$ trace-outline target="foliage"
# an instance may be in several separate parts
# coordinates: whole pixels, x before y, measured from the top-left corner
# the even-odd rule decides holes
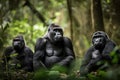
[[[9,70],[9,71],[0,72],[0,74],[1,80],[32,80],[33,78],[33,73],[27,72],[25,72],[21,70],[16,70],[18,71],[13,70]]]
[[[27,79],[28,80],[42,80],[40,79],[49,80],[57,80],[55,79],[62,80],[119,80],[120,72],[119,74],[120,67],[115,65],[110,66],[105,72],[105,70],[101,70],[101,69],[96,72],[93,72],[89,74],[86,76],[80,76],[79,69],[79,65],[81,64],[81,60],[78,58],[75,62],[74,61],[72,66],[71,64],[71,68],[67,71],[66,70],[64,67],[58,66],[57,65],[53,67],[53,68],[49,70],[43,69],[41,69],[35,72],[25,72],[21,70],[10,69],[6,71],[5,72],[3,68],[1,72],[0,70],[0,73],[1,79],[8,79],[19,80],[17,79],[23,80]]]
[[[65,36],[70,37],[72,33],[73,35],[73,45],[76,57],[77,57],[76,61],[72,64],[69,72],[67,73],[66,69],[62,68],[56,66],[49,71],[43,70],[41,70],[37,72],[27,73],[23,71],[19,70],[18,71],[14,70],[12,70],[4,71],[1,57],[4,49],[8,46],[11,45],[12,39],[17,35],[21,34],[25,37],[26,45],[28,46],[33,50],[37,39],[44,36],[48,25],[43,25],[43,24],[36,15],[30,8],[29,6],[25,5],[26,0],[0,0],[0,78],[3,79],[7,79],[16,80],[14,79],[24,80],[24,78],[28,80],[32,80],[34,76],[35,80],[44,79],[52,79],[71,80],[106,80],[104,79],[111,80],[118,80],[120,75],[119,70],[120,70],[119,65],[116,65],[112,67],[107,71],[98,70],[97,74],[92,73],[90,74],[86,77],[81,77],[79,71],[79,70],[81,63],[82,58],[86,51],[89,47],[91,44],[91,36],[94,31],[91,20],[91,4],[90,0],[71,0],[72,10],[72,21],[72,25],[73,33],[70,32],[70,20],[68,15],[67,2],[69,0],[29,0],[38,12],[45,18],[45,23],[49,24],[53,22],[58,24],[63,27]],[[120,15],[119,17],[120,10],[119,12],[120,8],[119,6],[120,4],[119,0],[102,0],[102,7],[105,30],[108,34],[110,38],[114,40],[117,44],[119,47],[120,41],[120,26],[119,22],[120,20]],[[113,64],[117,64],[120,55],[116,54],[116,50],[111,53],[111,55],[113,58]]]
[[[32,26],[28,24],[28,20],[26,19],[22,19],[24,20],[19,21],[17,20],[12,22],[14,23],[10,23],[9,34],[10,35],[11,35],[10,39],[11,39],[16,36],[20,34],[22,34],[24,37],[27,45],[31,47],[33,50],[34,48],[34,46],[32,46],[36,43],[36,39],[43,36],[45,34],[46,28],[47,27],[44,27],[40,24],[39,23]],[[8,44],[11,45],[11,42]]]
[[[7,42],[6,37],[9,35],[7,31],[9,31],[6,29],[10,26],[9,25],[6,21],[6,23],[0,25],[0,49],[1,53],[0,51],[1,54],[3,47],[4,49],[4,44]],[[1,56],[1,55],[0,54],[0,56]]]

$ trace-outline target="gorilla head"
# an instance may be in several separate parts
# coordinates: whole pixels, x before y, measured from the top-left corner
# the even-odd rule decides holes
[[[19,35],[21,36],[18,36],[13,39],[13,43],[12,44],[14,49],[17,51],[22,50],[20,49],[24,48],[25,44],[23,37],[24,36]]]
[[[50,41],[54,43],[59,42],[63,40],[63,31],[61,27],[59,25],[51,24],[48,28],[48,37],[50,40]]]
[[[92,38],[92,42],[96,49],[99,49],[104,48],[105,45],[108,39],[109,39],[107,34],[105,32],[101,31],[98,31],[94,33]]]

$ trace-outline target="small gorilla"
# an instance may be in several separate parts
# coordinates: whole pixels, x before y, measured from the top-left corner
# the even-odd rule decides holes
[[[90,47],[86,53],[83,60],[82,64],[80,68],[80,73],[81,77],[83,75],[85,75],[93,71],[95,71],[99,69],[100,67],[104,65],[104,63],[102,62],[106,61],[110,62],[112,59],[110,55],[111,51],[112,52],[116,45],[113,41],[111,41],[106,33],[102,31],[98,31],[94,33],[92,38],[92,42],[93,46]],[[99,63],[100,61],[101,63],[101,64]]]
[[[74,59],[75,57],[72,44],[71,40],[68,38],[63,36],[63,31],[61,27],[58,25],[52,24],[48,27],[48,31],[47,36],[46,34],[43,38],[39,38],[36,43],[35,48],[35,53],[33,58],[33,62],[34,70],[38,70],[41,66],[42,67],[49,69],[55,65],[58,65],[68,67]]]
[[[21,69],[25,71],[32,71],[33,69],[33,53],[31,49],[25,46],[25,42],[23,38],[24,37],[20,35],[18,36],[13,39],[12,46],[7,47],[5,51],[4,50],[3,58],[4,64],[8,66],[8,68],[12,68],[11,67],[14,69]]]

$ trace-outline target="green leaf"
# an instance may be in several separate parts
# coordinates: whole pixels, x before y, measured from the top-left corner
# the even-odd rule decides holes
[[[11,58],[15,57],[19,54],[18,53],[14,53],[10,55]]]
[[[110,0],[107,0],[107,3],[110,3]]]

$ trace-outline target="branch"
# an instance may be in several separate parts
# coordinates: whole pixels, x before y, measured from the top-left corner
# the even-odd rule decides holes
[[[45,26],[46,24],[45,19],[42,14],[38,11],[37,11],[33,5],[33,4],[30,3],[29,0],[26,0],[25,4],[22,6],[28,6],[34,14],[38,17],[40,21],[44,23]]]

